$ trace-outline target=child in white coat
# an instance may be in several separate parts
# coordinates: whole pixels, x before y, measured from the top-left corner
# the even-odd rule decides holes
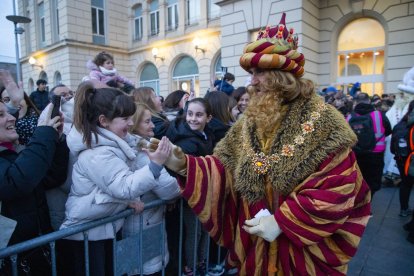
[[[143,237],[144,251],[142,257],[144,258],[143,263],[143,275],[162,275],[159,273],[162,269],[164,260],[164,267],[168,262],[169,256],[168,251],[165,226],[162,223],[165,213],[165,205],[146,210],[142,213],[143,219],[143,226],[140,225],[140,215],[134,215],[127,218],[123,227],[123,238],[138,234],[143,230]],[[154,125],[151,120],[151,113],[148,107],[140,102],[136,104],[137,110],[132,118],[134,125],[129,129],[134,136],[137,147],[137,157],[132,167],[134,170],[139,170],[147,166],[150,162],[147,152],[142,150],[140,145],[143,145],[148,140],[154,136]],[[155,181],[153,189],[141,196],[141,200],[146,203],[159,199],[168,200],[175,198],[180,195],[180,190],[176,179],[173,177],[163,168]],[[162,244],[162,233],[165,235],[164,244]],[[161,247],[164,246],[164,256],[162,253]],[[133,274],[140,274],[139,270]],[[144,246],[149,243],[152,246]],[[137,259],[137,262],[141,261]]]
[[[66,204],[65,219],[60,229],[115,215],[124,210],[140,196],[152,190],[156,186],[156,181],[171,150],[171,146],[167,138],[162,138],[162,146],[154,152],[147,152],[150,161],[148,165],[136,171],[131,167],[136,156],[135,152],[131,146],[135,139],[128,132],[128,128],[133,125],[132,116],[135,112],[136,108],[133,100],[118,89],[110,88],[95,89],[90,81],[80,84],[75,97],[74,120],[74,125],[67,138],[70,150],[76,156],[77,160],[73,167],[71,190]],[[114,222],[115,232],[112,223],[99,226],[88,231],[89,247],[89,266],[91,275],[105,275],[105,272],[112,271],[112,241],[123,224],[123,219]],[[83,275],[85,261],[84,257],[83,234],[79,233],[68,237],[71,242],[74,260],[74,268],[73,275]]]

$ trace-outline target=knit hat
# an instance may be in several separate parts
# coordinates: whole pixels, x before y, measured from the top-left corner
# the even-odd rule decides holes
[[[243,51],[243,54],[240,59],[240,64],[243,69],[249,72],[250,68],[275,69],[290,72],[299,78],[304,74],[304,67],[305,60],[304,55],[300,53],[296,50],[298,46],[298,38],[296,33],[295,35],[292,27],[288,32],[285,22],[286,13],[283,13],[280,23],[276,26],[272,27],[267,26],[265,30],[260,31],[256,40],[246,45]]]
[[[398,85],[398,89],[402,91],[407,93],[414,94],[414,67],[412,67],[409,71],[405,73],[403,80],[403,83],[402,83]]]

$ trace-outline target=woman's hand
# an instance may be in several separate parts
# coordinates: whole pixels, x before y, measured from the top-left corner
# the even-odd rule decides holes
[[[39,117],[37,126],[50,126],[52,127],[61,135],[63,128],[59,128],[63,123],[63,121],[62,116],[57,116],[53,118],[51,118],[51,116],[53,108],[53,104],[51,102],[42,112]]]
[[[172,145],[167,137],[164,136],[160,141],[156,150],[154,151],[144,148],[141,149],[146,152],[150,159],[150,160],[159,165],[163,165],[169,156],[171,152],[172,148]]]
[[[24,93],[22,83],[19,83],[19,87],[16,83],[8,70],[0,69],[0,80],[3,84],[9,95],[12,106],[17,108],[20,104],[24,97]]]

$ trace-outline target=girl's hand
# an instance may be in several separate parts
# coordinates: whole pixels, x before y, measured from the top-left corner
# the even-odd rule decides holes
[[[137,214],[141,213],[144,209],[144,203],[140,201],[133,201],[128,204],[128,207],[132,208],[133,210],[134,208],[135,214]]]
[[[159,165],[163,165],[169,156],[171,152],[172,148],[172,145],[167,137],[164,136],[159,143],[157,149],[154,151],[150,151],[149,149],[143,148],[141,149],[145,152],[146,152],[150,159],[152,161]]]

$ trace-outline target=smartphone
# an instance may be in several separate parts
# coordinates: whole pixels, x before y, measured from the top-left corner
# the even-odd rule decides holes
[[[51,118],[53,118],[57,116],[60,116],[60,111],[61,96],[55,95],[53,95],[52,98],[53,108],[51,116]]]

